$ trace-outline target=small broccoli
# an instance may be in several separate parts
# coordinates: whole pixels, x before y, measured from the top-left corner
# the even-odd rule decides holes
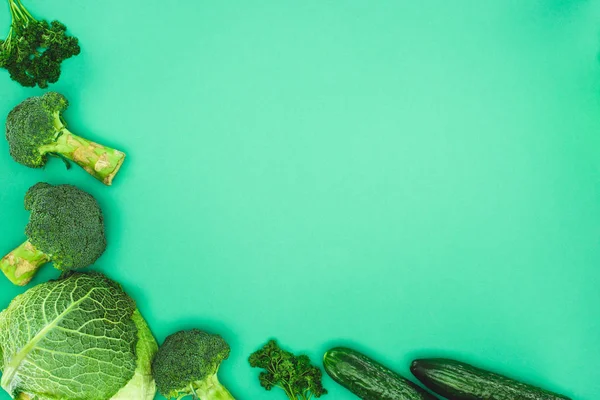
[[[29,189],[25,197],[25,209],[31,212],[30,219],[25,232],[28,240],[0,260],[0,269],[13,283],[22,286],[27,284],[42,265],[51,261],[58,270],[67,271],[84,268],[94,263],[104,252],[106,244],[102,212],[96,200],[89,194],[71,185],[63,185],[53,186],[46,183],[38,183]]]
[[[160,348],[152,364],[152,372],[159,392],[165,397],[171,399],[180,399],[191,395],[194,399],[213,400],[235,400],[229,392],[218,380],[217,374],[221,363],[229,357],[230,347],[221,336],[207,333],[197,329],[181,331],[169,336]]]
[[[8,36],[4,41],[0,40],[0,67],[8,70],[11,78],[26,87],[33,87],[37,85],[41,88],[47,88],[48,84],[57,82],[61,73],[61,64],[65,60],[80,53],[80,47],[76,38],[66,34],[67,27],[58,21],[48,22],[44,20],[36,20],[23,5],[20,0],[8,0],[12,21]]]
[[[90,174],[107,185],[111,185],[114,177],[120,168],[125,158],[125,154],[117,150],[94,143],[73,134],[66,128],[66,124],[62,117],[62,112],[66,110],[69,104],[67,99],[61,94],[54,92],[49,92],[41,96],[26,99],[9,112],[6,123],[6,137],[8,141],[10,153],[14,160],[28,167],[35,168],[41,168],[46,164],[48,155],[58,156],[75,162],[83,168]]]
[[[317,367],[312,365],[308,356],[304,355],[297,356],[280,348],[275,340],[271,340],[261,349],[252,354],[249,358],[249,362],[252,367],[265,369],[259,375],[260,384],[268,391],[275,387],[281,388],[290,400],[308,400],[314,397],[318,398],[328,393],[322,385],[322,371]]]

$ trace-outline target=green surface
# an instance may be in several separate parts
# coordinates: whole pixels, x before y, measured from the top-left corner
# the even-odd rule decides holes
[[[33,14],[60,19],[80,38],[83,54],[66,62],[62,80],[51,88],[63,92],[73,103],[65,115],[73,132],[126,152],[128,157],[113,187],[105,187],[79,168],[66,171],[61,161],[53,159],[45,170],[30,170],[11,161],[5,140],[0,142],[0,251],[8,252],[23,241],[27,214],[21,206],[26,189],[37,182],[72,183],[92,193],[105,209],[109,247],[96,267],[122,283],[138,303],[160,342],[176,329],[198,327],[220,333],[232,344],[231,359],[222,366],[222,380],[239,399],[282,399],[283,393],[265,393],[245,358],[272,336],[284,345],[319,357],[331,345],[352,345],[405,374],[413,357],[450,356],[508,373],[579,399],[600,399],[597,363],[600,353],[600,71],[597,55],[600,48],[600,1],[560,0],[301,1],[264,0],[260,2],[27,0]],[[18,87],[0,72],[0,116],[24,98],[42,91]],[[0,308],[23,290],[0,280]],[[330,400],[349,400],[354,397],[327,378]],[[59,274],[49,266],[33,282],[41,282]],[[0,6],[0,21],[7,31],[8,9]]]

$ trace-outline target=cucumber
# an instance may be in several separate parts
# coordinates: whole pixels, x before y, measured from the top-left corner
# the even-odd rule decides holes
[[[338,347],[330,350],[325,354],[323,362],[326,372],[338,383],[345,387],[363,400],[436,400],[436,398],[423,389],[361,353],[347,348]]]
[[[411,371],[426,387],[450,400],[557,400],[571,400],[564,396],[541,389],[492,372],[486,371],[465,363],[448,359],[420,359],[413,362],[411,366]]]

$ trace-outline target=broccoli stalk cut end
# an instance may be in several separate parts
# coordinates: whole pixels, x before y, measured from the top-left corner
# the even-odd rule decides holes
[[[26,241],[8,254],[0,260],[0,269],[12,283],[21,286],[27,285],[31,280],[41,266],[49,262],[50,258],[44,253],[37,249],[30,241]]]
[[[230,400],[235,400],[229,391],[220,383],[216,374],[205,379],[205,380],[196,382],[191,386],[192,393],[195,393],[194,399]]]
[[[107,185],[111,185],[114,178],[118,172],[125,158],[125,154],[118,150],[95,143],[76,135],[69,131],[63,123],[60,112],[54,112],[54,125],[57,130],[57,138],[55,142],[39,147],[40,155],[52,154],[61,156],[76,163],[97,179]]]

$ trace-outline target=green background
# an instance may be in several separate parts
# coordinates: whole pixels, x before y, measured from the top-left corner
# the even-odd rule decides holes
[[[272,336],[291,350],[309,353],[316,362],[330,345],[351,344],[407,375],[412,357],[452,355],[582,399],[600,399],[598,363],[600,356],[600,71],[597,57],[600,46],[600,1],[518,0],[328,1],[116,1],[27,0],[33,14],[63,21],[80,40],[83,54],[65,63],[62,80],[51,88],[66,94],[72,104],[65,116],[75,133],[128,152],[128,158],[113,187],[105,187],[79,169],[66,170],[61,162],[53,159],[45,170],[30,170],[11,161],[5,140],[0,141],[0,252],[6,253],[23,240],[27,214],[21,205],[26,188],[39,181],[75,184],[96,196],[105,211],[109,247],[95,267],[121,282],[138,303],[160,341],[179,328],[199,327],[222,334],[232,346],[231,358],[223,365],[221,377],[239,399],[283,399],[283,393],[265,393],[245,358]],[[43,91],[19,87],[3,70],[0,74],[0,116],[24,98]],[[0,281],[0,308],[24,289]],[[331,400],[355,398],[326,378]],[[38,283],[59,275],[48,265],[34,282]],[[6,31],[9,21],[7,7],[0,7],[0,22]]]

